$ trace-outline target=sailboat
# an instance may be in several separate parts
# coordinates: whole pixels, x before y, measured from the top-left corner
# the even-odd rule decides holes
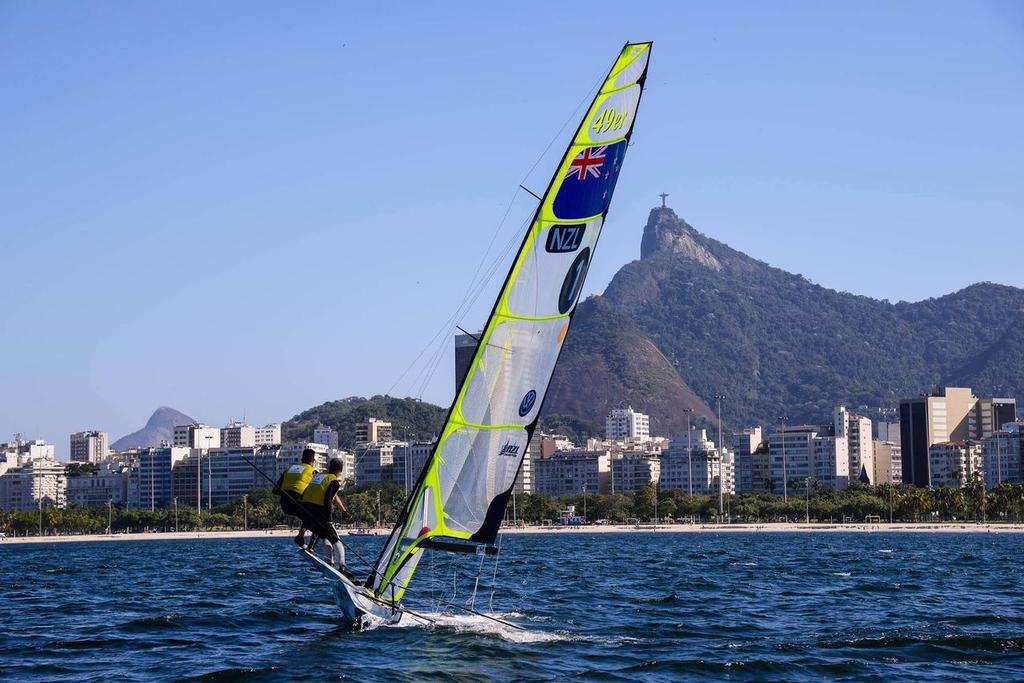
[[[424,551],[438,551],[496,555],[498,533],[593,256],[630,139],[647,72],[652,42],[627,43],[620,51],[574,135],[540,201],[479,339],[473,360],[449,410],[443,429],[365,583],[361,585],[311,553],[301,551],[330,581],[345,622],[359,623],[368,618],[391,624],[415,613],[401,603]]]

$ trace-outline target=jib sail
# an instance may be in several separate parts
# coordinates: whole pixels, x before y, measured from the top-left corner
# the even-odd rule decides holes
[[[478,342],[473,361],[453,403],[443,430],[376,564],[369,582],[376,594],[396,601],[401,598],[424,548],[469,549],[494,543],[516,478],[534,428],[592,258],[613,193],[639,105],[652,43],[626,43],[608,74],[548,186]]]

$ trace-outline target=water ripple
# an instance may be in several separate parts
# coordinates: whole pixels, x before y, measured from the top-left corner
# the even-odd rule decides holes
[[[488,558],[473,604],[527,628],[523,631],[450,609],[437,599],[471,602],[477,559],[435,554],[422,561],[409,602],[438,623],[428,627],[414,623],[357,632],[340,624],[322,578],[298,559],[287,540],[268,538],[52,545],[0,546],[0,679],[60,681],[153,680],[219,681],[254,680],[460,681],[583,680],[592,681],[731,680],[932,680],[937,677],[1016,681],[1024,664],[1023,536],[1011,535],[931,534],[638,534],[516,535],[505,537],[496,576],[499,589],[491,596],[492,566]],[[375,556],[381,539],[349,538],[354,555]]]

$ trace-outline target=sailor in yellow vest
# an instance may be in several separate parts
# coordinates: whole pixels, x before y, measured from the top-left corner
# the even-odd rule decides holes
[[[287,514],[297,517],[300,521],[300,527],[297,535],[294,540],[300,547],[304,545],[305,530],[308,526],[306,515],[301,503],[302,496],[316,473],[313,464],[315,457],[315,451],[307,447],[303,452],[301,462],[290,466],[279,478],[273,491],[280,496],[281,509]]]
[[[330,461],[327,473],[319,473],[314,476],[302,495],[302,504],[312,535],[306,550],[313,553],[317,542],[322,537],[327,541],[331,552],[331,560],[340,570],[345,571],[345,550],[331,522],[332,512],[335,507],[342,514],[348,514],[339,494],[341,482],[339,478],[345,465],[341,459],[335,458]]]

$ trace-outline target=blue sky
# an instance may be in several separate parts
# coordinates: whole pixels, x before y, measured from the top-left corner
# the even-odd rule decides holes
[[[142,425],[155,407],[168,404],[214,425],[244,414],[254,424],[280,420],[328,399],[390,391],[446,404],[452,395],[451,317],[480,263],[490,264],[533,207],[516,185],[542,189],[574,123],[560,131],[626,40],[656,40],[648,91],[586,290],[600,293],[619,266],[638,257],[642,225],[662,190],[680,215],[711,236],[826,286],[895,301],[935,297],[983,279],[1024,287],[1019,240],[1024,231],[1024,6],[1013,2],[611,3],[582,3],[3,3],[0,7],[0,61],[5,83],[0,117],[0,251],[3,255],[0,350],[0,441],[17,431],[54,442],[65,457],[69,431],[103,427],[115,438]],[[505,269],[479,287],[478,303],[458,319],[465,328],[480,326]],[[432,375],[424,361],[437,349],[439,362]]]

